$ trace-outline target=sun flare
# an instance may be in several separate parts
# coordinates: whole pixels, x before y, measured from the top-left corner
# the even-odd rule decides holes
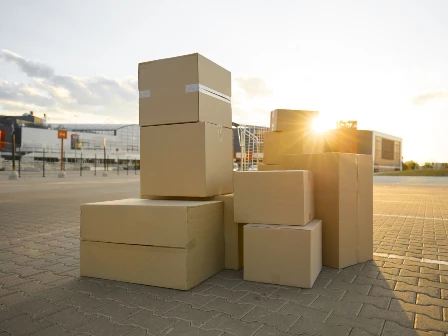
[[[318,133],[322,133],[326,131],[331,128],[328,123],[323,118],[319,116],[320,117],[316,117],[313,121],[312,126],[313,131]]]

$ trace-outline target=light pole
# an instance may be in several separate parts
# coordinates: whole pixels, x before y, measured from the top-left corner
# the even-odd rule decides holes
[[[11,129],[12,145],[12,158],[13,162],[12,165],[12,170],[9,176],[10,181],[11,180],[15,180],[19,179],[19,176],[16,170],[15,163],[15,149],[16,145],[15,140],[15,131],[14,120],[11,125]]]

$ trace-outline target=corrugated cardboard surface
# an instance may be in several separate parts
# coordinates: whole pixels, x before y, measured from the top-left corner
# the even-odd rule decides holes
[[[313,174],[308,171],[252,171],[248,172],[234,172],[234,221],[238,223],[252,223],[269,224],[292,225],[305,225],[314,218],[313,185]]]
[[[322,265],[322,221],[315,219],[305,226],[300,226],[257,225],[249,224],[244,227],[244,280],[252,281],[307,288],[311,288],[320,272]]]
[[[139,91],[150,90],[150,97],[139,99],[140,126],[171,124],[204,121],[231,128],[232,124],[231,107],[229,103],[200,92],[185,92],[186,85],[195,84],[200,84],[230,97],[231,93],[231,73],[198,53],[182,56],[158,60],[139,64]]]
[[[202,231],[219,229],[222,225],[223,219],[223,203],[212,201],[186,201],[164,200],[132,199],[85,204],[81,206],[80,236],[82,240],[105,242],[185,248],[193,243]]]
[[[338,129],[327,131],[325,135],[325,145],[324,152],[332,152],[349,153],[356,154],[359,152],[358,148],[359,140],[358,133],[359,131],[355,129]]]
[[[372,170],[373,164],[371,155],[358,155],[358,224],[359,232],[358,232],[360,244],[358,246],[358,262],[364,262],[373,259],[373,175]]]
[[[155,286],[184,290],[188,290],[223,269],[224,265],[224,246],[222,228],[214,231],[202,232],[193,244],[185,248],[176,248],[134,245],[120,244],[99,242],[81,241],[80,250],[80,275],[90,277],[120,281]]]
[[[303,154],[304,142],[303,133],[299,132],[264,132],[264,142],[263,163],[271,165],[279,165],[283,164],[285,154]]]
[[[315,175],[314,194],[316,217],[323,220],[323,265],[336,268],[342,268],[353,265],[364,260],[363,254],[370,255],[366,251],[373,245],[373,228],[372,224],[373,216],[372,211],[364,212],[370,208],[365,202],[369,202],[370,198],[366,196],[372,189],[372,167],[368,170],[363,168],[361,173],[362,185],[360,189],[358,180],[358,155],[341,153],[326,153],[322,154],[296,155],[286,155],[285,169],[310,169]],[[358,211],[362,211],[361,217],[365,219],[360,221]],[[360,190],[364,196],[359,195]],[[372,219],[368,220],[369,215]]]
[[[258,165],[258,171],[265,171],[280,170],[284,170],[283,167],[283,165],[271,165],[260,163]]]
[[[141,175],[140,182],[142,199],[146,196],[170,196],[205,197],[233,193],[233,182],[232,178],[233,166],[232,130],[209,123],[190,123],[183,124],[141,127]]]
[[[318,111],[297,110],[277,109],[271,112],[270,127],[271,131],[296,131],[312,132],[312,123],[314,118],[318,116]]]

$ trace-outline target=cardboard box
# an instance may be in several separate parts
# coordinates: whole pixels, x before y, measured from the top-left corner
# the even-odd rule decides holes
[[[314,188],[314,197],[316,213],[316,217],[321,218],[323,222],[323,265],[336,268],[343,268],[372,259],[373,253],[372,245],[373,241],[373,203],[371,194],[373,186],[373,169],[368,155],[363,155],[363,159],[357,154],[335,153],[326,153],[322,154],[294,155],[286,155],[285,169],[308,169],[313,172],[315,181]]]
[[[224,231],[225,253],[225,268],[228,269],[240,270],[243,266],[243,249],[242,228],[244,224],[234,223],[234,197],[233,194],[217,196],[212,199],[223,202],[224,210]]]
[[[258,171],[271,171],[284,170],[283,167],[283,165],[267,164],[259,163],[258,166]]]
[[[147,62],[139,64],[138,72],[139,100],[139,117],[141,126],[174,124],[203,121],[231,128],[232,124],[232,116],[230,100],[231,94],[231,73],[198,53],[193,54]]]
[[[277,109],[271,112],[270,127],[271,131],[288,131],[303,132],[312,133],[312,125],[314,118],[318,116],[318,111],[297,110]]]
[[[300,171],[252,171],[234,172],[234,221],[238,223],[274,224],[285,225],[305,225],[314,218],[313,185],[313,174],[309,171]]]
[[[306,154],[323,153],[324,145],[324,137],[316,133],[290,132],[264,132],[264,142],[263,163],[267,165],[283,165],[284,163],[285,155],[292,154]]]
[[[358,130],[354,129],[336,129],[327,131],[325,135],[325,139],[324,152],[330,152],[351,153],[356,154],[359,152],[358,149]]]
[[[160,246],[178,248],[185,248],[194,243],[199,237],[210,232],[215,235],[222,231],[223,211],[223,203],[216,201],[187,201],[165,200],[131,199],[119,200],[85,204],[81,206],[80,235],[82,240],[128,244]]]
[[[204,197],[233,193],[233,137],[232,130],[212,124],[200,122],[196,123],[141,127],[141,168],[140,184],[142,199],[146,196],[171,196]]]
[[[312,287],[322,268],[322,220],[315,219],[305,226],[289,226],[249,224],[244,227],[244,280],[306,288]]]

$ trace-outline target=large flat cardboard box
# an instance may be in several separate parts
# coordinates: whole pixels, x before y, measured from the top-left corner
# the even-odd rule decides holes
[[[275,170],[273,171],[279,170],[283,170],[283,165],[275,164],[269,164],[259,163],[258,166],[258,171],[270,171]]]
[[[81,240],[128,244],[159,246],[181,248],[187,248],[200,238],[209,237],[206,235],[218,236],[223,233],[222,225],[223,221],[223,203],[219,201],[204,201],[129,199],[85,204],[81,206],[80,229]]]
[[[231,94],[231,73],[198,53],[141,63],[138,68],[139,106],[139,122],[141,126],[173,124],[203,121],[231,128],[232,124],[232,116],[230,100]]]
[[[217,196],[212,199],[223,202],[224,214],[224,231],[225,253],[225,268],[228,269],[240,270],[243,266],[243,249],[242,228],[244,224],[234,223],[234,195],[230,194],[226,195]]]
[[[252,171],[234,172],[234,221],[238,223],[270,224],[289,225],[305,225],[314,218],[313,174],[308,170],[297,171]]]
[[[325,133],[325,137],[324,152],[331,152],[350,153],[355,154],[359,153],[358,145],[359,143],[359,139],[358,135],[359,131],[355,129],[336,129],[334,130],[330,130]]]
[[[312,288],[312,287],[322,268],[322,220],[315,219],[305,226],[289,226],[273,225],[251,224],[244,226],[244,280],[290,286],[306,288]]]
[[[206,197],[233,193],[233,134],[231,129],[204,122],[194,123],[141,127],[141,146],[140,156],[141,158],[140,176],[141,195],[143,199],[147,196],[169,196]]]
[[[312,133],[302,132],[264,132],[264,142],[263,163],[269,165],[283,165],[284,163],[285,155],[290,154],[306,154],[323,153],[324,145],[324,139],[321,135],[311,132]]]
[[[323,220],[323,265],[339,269],[373,259],[373,172],[372,157],[368,155],[360,155],[345,153],[323,153],[325,154],[287,155],[285,162],[285,169],[307,169],[313,172],[315,180],[314,189],[314,196],[316,217]]]
[[[275,131],[310,132],[312,131],[312,125],[313,121],[318,115],[318,111],[299,110],[277,109],[271,112],[270,127],[271,131]]]

